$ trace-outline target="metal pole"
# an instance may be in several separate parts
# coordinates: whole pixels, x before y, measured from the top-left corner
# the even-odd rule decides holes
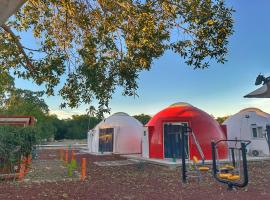
[[[233,167],[236,167],[235,156],[234,152],[234,148],[230,148],[231,152],[232,158]]]
[[[211,142],[212,152],[212,160],[213,168],[212,166],[213,174],[215,177],[217,172],[216,165],[216,155],[215,146],[215,142]]]
[[[243,166],[244,180],[243,187],[247,185],[248,183],[248,170],[247,165],[246,150],[246,145],[245,143],[241,143],[242,156],[243,160]]]
[[[182,156],[181,154],[182,160],[182,182],[185,183],[186,183],[186,178],[187,178],[186,174],[186,170],[185,155],[185,142],[184,135],[185,137],[185,132],[183,127],[181,127],[181,140],[182,138],[181,152]]]

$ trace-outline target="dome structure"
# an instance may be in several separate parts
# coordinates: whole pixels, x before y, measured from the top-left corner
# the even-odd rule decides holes
[[[152,119],[148,122],[147,127],[147,133],[144,134],[143,141],[143,157],[156,158],[160,159],[169,158],[175,156],[180,159],[181,155],[181,138],[179,133],[177,129],[177,125],[182,125],[191,127],[196,138],[202,150],[206,160],[210,160],[212,158],[211,149],[211,141],[216,141],[221,140],[226,138],[225,134],[220,126],[216,120],[211,116],[205,112],[187,103],[180,102],[172,105],[162,110],[152,117]],[[187,146],[186,147],[186,157],[191,159],[194,155],[201,159],[199,152],[194,140],[191,135],[190,135],[185,138]],[[219,148],[219,158],[223,159],[227,158],[227,144],[222,142]]]
[[[227,125],[228,139],[248,140],[252,141],[250,145],[247,146],[249,155],[252,156],[260,156],[269,155],[269,146],[267,140],[267,135],[270,135],[270,114],[267,113],[257,108],[246,108],[231,116],[226,120],[225,119],[224,125]]]
[[[270,114],[267,113],[257,108],[252,107],[243,109],[241,111],[240,110],[238,114],[240,115],[244,115],[249,114],[247,115],[253,114],[257,114],[255,115],[261,116],[266,118],[270,118]]]
[[[101,121],[96,127],[88,132],[88,147],[89,151],[94,153],[105,152],[117,153],[122,154],[141,153],[141,141],[143,130],[143,125],[136,119],[123,112],[118,112]]]

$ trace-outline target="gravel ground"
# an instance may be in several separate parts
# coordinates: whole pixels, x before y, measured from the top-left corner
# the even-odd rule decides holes
[[[68,171],[66,166],[65,166],[63,161],[57,160],[34,160],[32,164],[29,172],[24,179],[25,182],[32,182],[36,183],[43,182],[50,182],[72,180],[77,180],[80,178],[79,177],[78,173],[73,173],[72,177],[69,177],[67,171]]]
[[[138,165],[116,166],[98,166],[93,163],[98,161],[119,160],[124,160],[126,159],[116,155],[108,156],[98,156],[77,154],[76,158],[79,166],[81,158],[84,157],[87,159],[87,178],[84,182],[77,180],[60,180],[49,182],[21,182],[17,183],[9,182],[4,182],[0,183],[0,199],[20,199],[24,200],[33,199],[49,200],[68,199],[84,200],[91,199],[124,199],[149,200],[153,199],[157,200],[162,199],[168,200],[181,199],[196,200],[200,199],[243,200],[270,200],[270,192],[269,188],[270,182],[270,162],[268,161],[249,163],[249,168],[250,182],[247,188],[227,191],[227,187],[215,181],[210,173],[206,173],[203,177],[203,180],[199,184],[196,179],[190,179],[188,184],[181,184],[180,169],[170,170],[167,168],[149,164],[142,166]],[[59,158],[58,151],[50,150],[44,150],[39,153],[39,160],[48,160],[48,163],[53,161]],[[59,173],[52,176],[66,176]],[[48,175],[46,179],[51,178]],[[58,167],[62,165],[57,161],[59,163]]]

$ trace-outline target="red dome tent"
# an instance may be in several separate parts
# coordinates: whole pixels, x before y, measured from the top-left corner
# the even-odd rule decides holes
[[[181,150],[180,152],[181,141],[180,134],[168,134],[177,131],[174,126],[175,125],[186,125],[192,128],[194,134],[202,150],[206,160],[211,160],[212,157],[211,152],[211,141],[215,141],[223,139],[226,139],[225,134],[220,126],[216,120],[211,116],[205,112],[189,104],[185,103],[176,103],[166,108],[155,115],[147,124],[148,134],[143,134],[146,138],[148,144],[149,145],[145,146],[145,141],[143,141],[143,156],[145,157],[162,159],[167,158],[173,157],[170,152],[173,151],[177,158],[181,158]],[[190,134],[186,139],[188,145],[186,147],[186,157],[192,158],[193,156],[197,156],[200,160],[201,157],[195,143]],[[219,148],[219,159],[226,159],[228,155],[227,144],[222,142]]]

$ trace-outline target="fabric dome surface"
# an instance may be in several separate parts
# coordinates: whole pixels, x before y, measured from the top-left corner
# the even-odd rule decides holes
[[[149,158],[164,158],[163,130],[163,126],[165,123],[182,122],[187,122],[192,129],[198,141],[207,160],[211,160],[212,156],[211,152],[211,141],[216,141],[221,140],[226,138],[220,126],[216,120],[211,116],[205,112],[187,103],[181,103],[173,104],[172,105],[162,110],[155,115],[153,117],[146,126],[148,126],[149,138]],[[190,159],[194,156],[200,157],[199,153],[193,140],[189,135],[189,145]],[[223,159],[227,158],[227,144],[222,142],[219,146],[219,158]]]
[[[123,112],[118,112],[101,121],[94,129],[89,132],[88,137],[88,147],[91,152],[100,152],[100,144],[99,146],[100,138],[100,130],[105,129],[113,129],[113,153],[125,154],[134,153],[141,153],[141,139],[143,132],[143,125],[136,119]]]

